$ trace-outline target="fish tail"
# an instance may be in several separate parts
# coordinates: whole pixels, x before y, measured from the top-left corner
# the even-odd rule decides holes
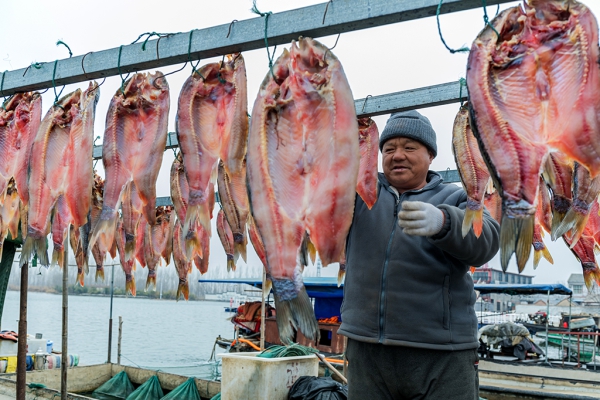
[[[203,252],[201,247],[201,243],[198,235],[194,234],[186,236],[185,242],[185,246],[186,256],[188,260],[193,258],[195,252],[199,257],[203,257]]]
[[[566,231],[561,233],[560,234],[561,230],[559,230],[561,224],[565,217],[565,213],[554,210],[552,213],[551,233],[551,237],[552,241],[555,241],[563,235]]]
[[[481,234],[483,226],[483,209],[473,210],[466,207],[462,227],[462,237],[464,238],[472,227],[476,237],[479,238]]]
[[[76,282],[82,287],[84,287],[84,277],[83,269],[78,268]]]
[[[38,238],[34,238],[35,235],[33,235],[30,233],[25,241],[22,248],[22,252],[20,262],[20,266],[25,265],[32,257],[34,253],[37,254],[39,263],[46,267],[50,265],[48,256],[47,251],[47,246],[46,237],[42,236]]]
[[[313,265],[316,263],[316,256],[317,252],[316,248],[310,239],[311,238],[308,238],[307,245],[307,251]]]
[[[236,269],[236,265],[234,259],[231,255],[227,255],[227,271],[229,272],[233,270],[234,272]]]
[[[96,270],[95,279],[96,283],[100,278],[103,282],[105,279],[105,274],[104,267],[102,266],[97,266]]]
[[[600,270],[595,262],[586,262],[582,263],[582,267],[583,271],[584,281],[588,291],[591,291],[594,284],[600,285]]]
[[[53,249],[52,260],[51,265],[55,265],[58,264],[61,269],[63,268],[64,258],[64,250],[58,249],[56,247]]]
[[[478,267],[471,266],[469,269],[471,274],[475,273],[475,272],[477,268]]]
[[[188,232],[195,227],[198,222],[206,231],[209,236],[211,236],[210,216],[207,204],[200,203],[200,204],[189,205],[187,210],[183,228],[183,235],[187,236]]]
[[[180,301],[179,300],[182,294],[183,298],[187,301],[189,300],[189,284],[187,280],[183,282],[180,280],[177,291],[176,296],[176,301]]]
[[[86,275],[89,274],[89,265],[87,260],[88,259],[84,257],[83,262],[82,268]]]
[[[301,274],[296,274],[296,280],[292,282],[288,279],[272,279],[273,283],[275,306],[277,310],[276,318],[281,341],[285,344],[293,343],[295,336],[294,329],[300,330],[305,337],[312,341],[320,339],[320,334],[318,324],[315,317],[312,305],[301,279]]]
[[[234,235],[234,256],[238,259],[240,255],[244,261],[245,263],[247,260],[247,249],[246,251],[247,242],[245,236],[246,235]]]
[[[104,236],[103,240],[105,240],[106,248],[109,248],[112,243],[114,239],[114,235],[116,226],[116,216],[112,215],[106,219],[100,218],[95,226],[88,244],[88,248],[92,249],[97,241],[101,235],[105,235]],[[104,215],[104,209],[103,212]]]
[[[272,289],[272,282],[268,275],[265,281],[265,285],[263,289],[263,294],[264,292],[265,297],[269,295]]]
[[[571,248],[573,248],[581,236],[589,218],[589,213],[584,213],[578,212],[571,208],[566,214],[562,222],[557,231],[557,238],[570,231],[571,231],[572,240],[571,244]]]
[[[338,286],[339,288],[343,283],[345,279],[346,272],[345,269],[340,268],[338,272],[338,276],[337,280]]]
[[[150,288],[152,288],[152,290],[156,290],[156,275],[155,271],[149,271],[148,276],[146,281],[146,285],[145,289],[146,291]]]
[[[135,251],[135,240],[130,240],[125,242],[125,253],[124,255],[125,261],[129,261],[133,256]]]
[[[126,277],[126,292],[130,293],[133,297],[136,297],[136,289],[135,278],[132,274],[127,274]]]
[[[517,218],[509,217],[504,214],[502,218],[500,238],[501,265],[504,272],[507,270],[508,264],[513,253],[515,253],[519,272],[522,272],[529,257],[531,252],[531,246],[533,237],[534,219],[534,215],[529,215],[524,218]]]

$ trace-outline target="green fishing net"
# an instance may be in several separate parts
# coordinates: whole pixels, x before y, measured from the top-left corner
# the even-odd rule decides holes
[[[161,400],[201,400],[196,384],[195,379],[191,377],[180,385],[171,391],[168,395],[164,396]]]
[[[135,390],[125,371],[121,371],[93,392],[93,398],[103,400],[113,400],[120,399],[124,400]]]
[[[213,396],[210,400],[221,400],[221,393],[216,394],[218,395]]]
[[[295,343],[287,346],[274,345],[265,350],[256,356],[258,357],[269,358],[291,357],[300,356],[304,356],[317,353],[318,350]]]
[[[164,394],[161,387],[157,376],[153,376],[139,387],[132,393],[127,397],[127,400],[158,400],[163,398]]]

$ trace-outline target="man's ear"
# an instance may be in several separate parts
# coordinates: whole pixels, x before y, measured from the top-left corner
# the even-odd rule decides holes
[[[430,150],[428,150],[429,157],[430,161],[430,165],[435,157],[432,151]]]

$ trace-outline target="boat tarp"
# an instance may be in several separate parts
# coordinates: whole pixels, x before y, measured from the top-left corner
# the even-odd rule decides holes
[[[304,277],[304,285],[307,291],[308,297],[319,298],[343,298],[343,284],[338,288],[337,277]],[[247,284],[258,288],[262,288],[262,281],[258,279],[231,278],[233,279],[200,279],[199,283],[215,283],[238,284]]]
[[[479,294],[498,293],[503,293],[511,295],[549,294],[548,292],[553,295],[572,295],[572,290],[561,284],[475,284],[473,288],[481,293]]]

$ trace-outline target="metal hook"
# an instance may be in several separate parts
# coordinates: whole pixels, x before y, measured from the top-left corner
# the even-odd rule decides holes
[[[226,37],[227,38],[229,38],[232,28],[233,24],[239,20],[235,19],[230,23],[228,31],[228,33]]]
[[[341,33],[339,33],[337,37],[333,47],[327,49],[330,51],[336,47],[339,39],[341,35]]]
[[[325,22],[325,20],[328,10],[329,4],[332,4],[333,2],[333,0],[329,0],[326,5],[326,6],[323,17],[322,24],[326,23]]]
[[[159,45],[160,41],[163,37],[167,37],[168,38],[174,35],[175,34],[170,33],[168,34],[159,36],[156,47],[157,60],[160,60],[159,51]]]
[[[361,111],[362,114],[364,111],[364,109],[366,105],[367,101],[371,96],[372,98],[372,95],[369,95],[365,98]]]

